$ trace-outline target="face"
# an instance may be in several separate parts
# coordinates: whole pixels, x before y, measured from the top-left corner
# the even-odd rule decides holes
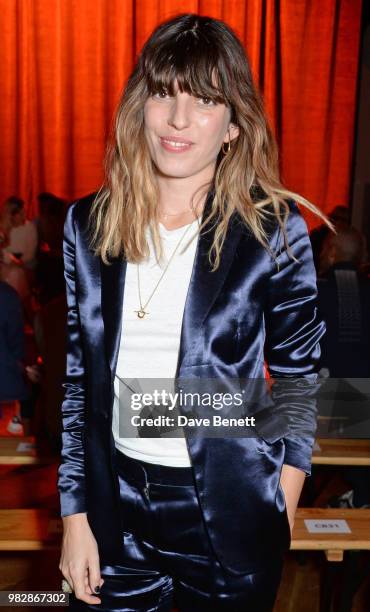
[[[18,227],[24,224],[25,222],[25,213],[23,208],[22,210],[12,215],[12,226],[14,227]]]
[[[152,159],[161,174],[168,177],[187,178],[214,172],[217,158],[223,143],[236,138],[239,132],[237,127],[230,122],[230,110],[226,105],[212,102],[209,98],[197,98],[185,92],[180,92],[175,82],[175,95],[171,96],[165,92],[155,94],[148,98],[144,107],[144,129],[146,139]]]

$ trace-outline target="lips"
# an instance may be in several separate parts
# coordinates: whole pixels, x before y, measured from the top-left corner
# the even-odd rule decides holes
[[[178,153],[183,152],[189,150],[194,143],[189,140],[177,137],[161,137],[160,142],[163,148],[168,151]]]

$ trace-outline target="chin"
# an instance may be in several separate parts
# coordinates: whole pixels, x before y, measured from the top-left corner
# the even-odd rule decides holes
[[[189,169],[181,168],[177,168],[165,166],[157,166],[157,168],[160,174],[167,177],[174,178],[187,178],[196,174],[197,172],[198,171]]]

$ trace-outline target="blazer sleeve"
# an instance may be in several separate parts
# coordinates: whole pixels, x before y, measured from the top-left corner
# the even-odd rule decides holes
[[[325,322],[319,318],[317,306],[317,282],[311,246],[306,224],[296,203],[289,201],[290,210],[286,227],[290,251],[299,262],[294,261],[286,250],[282,233],[279,228],[277,242],[278,254],[268,284],[267,302],[264,314],[265,320],[265,357],[269,373],[272,379],[272,397],[274,407],[288,425],[288,433],[284,438],[286,450],[284,462],[305,472],[308,477],[311,473],[311,460],[317,422],[317,401],[318,381],[317,366],[321,352],[319,341],[326,331]]]
[[[87,512],[85,498],[84,434],[85,412],[85,369],[80,327],[78,307],[76,296],[76,269],[75,265],[76,237],[74,218],[76,203],[69,206],[64,226],[63,248],[64,266],[64,274],[66,285],[67,312],[66,347],[67,351],[66,372],[62,386],[65,390],[64,398],[61,409],[62,413],[62,438],[61,461],[58,470],[58,477],[57,486],[60,494],[61,516]]]

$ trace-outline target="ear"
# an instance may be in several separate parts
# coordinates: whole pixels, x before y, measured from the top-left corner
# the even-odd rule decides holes
[[[239,136],[239,131],[240,131],[238,126],[232,123],[229,123],[228,129],[225,136],[224,141],[226,143],[235,139]]]

